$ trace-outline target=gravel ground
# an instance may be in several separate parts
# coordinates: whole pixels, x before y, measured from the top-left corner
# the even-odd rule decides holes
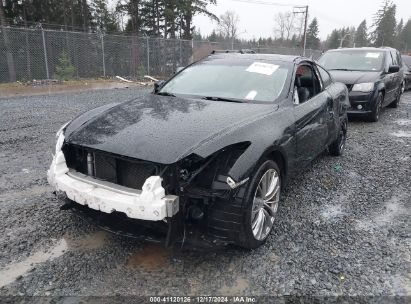
[[[127,100],[146,92],[133,89],[123,89],[20,98],[0,99],[0,295],[256,295],[345,295],[349,296],[394,295],[411,295],[411,245],[410,241],[411,179],[411,92],[404,95],[399,109],[385,109],[379,123],[350,122],[346,154],[338,159],[324,154],[297,178],[291,181],[284,193],[275,229],[264,246],[254,251],[247,251],[231,247],[215,251],[168,250],[135,240],[106,233],[84,222],[70,212],[59,210],[59,205],[46,181],[46,171],[50,163],[55,131],[72,117],[88,109],[116,100]]]

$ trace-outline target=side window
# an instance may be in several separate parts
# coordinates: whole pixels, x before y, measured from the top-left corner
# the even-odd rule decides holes
[[[321,84],[318,77],[316,72],[314,72],[313,66],[307,64],[303,64],[298,66],[296,71],[295,86],[296,91],[298,96],[298,100],[297,104],[303,103],[307,101],[321,92]]]
[[[385,64],[385,68],[386,72],[387,72],[390,66],[393,65],[393,61],[392,56],[390,51],[386,52],[385,53],[386,60]]]
[[[318,69],[323,82],[323,84],[325,88],[332,84],[332,79],[330,75],[326,70],[321,67],[317,65],[317,67]]]
[[[396,52],[398,64],[401,68],[402,65],[402,59],[401,55],[397,50]]]
[[[394,51],[389,52],[391,53],[392,59],[392,65],[399,65],[399,64],[396,52]]]

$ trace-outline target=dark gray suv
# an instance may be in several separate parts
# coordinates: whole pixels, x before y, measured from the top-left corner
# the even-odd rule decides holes
[[[396,108],[399,104],[402,92],[402,85],[404,77],[403,67],[401,55],[396,49],[383,47],[384,48],[347,48],[330,50],[323,54],[318,62],[329,71],[335,81],[345,83],[349,91],[350,107],[348,112],[349,116],[358,115],[366,116],[371,121],[378,121],[382,107],[389,106]]]

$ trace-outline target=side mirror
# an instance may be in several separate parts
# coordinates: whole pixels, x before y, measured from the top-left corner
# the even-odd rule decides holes
[[[184,67],[177,67],[175,74],[179,73],[180,71],[184,69]]]
[[[400,68],[398,65],[392,65],[390,66],[389,67],[388,72],[389,74],[399,72]]]
[[[165,82],[166,81],[161,80],[160,81],[156,81],[154,84],[154,93],[158,93],[159,89],[162,87]]]

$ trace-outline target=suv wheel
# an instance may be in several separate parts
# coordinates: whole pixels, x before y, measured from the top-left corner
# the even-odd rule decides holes
[[[379,119],[382,106],[384,100],[384,96],[382,92],[381,91],[378,95],[373,111],[369,114],[369,117],[368,117],[371,122],[377,122]]]
[[[389,106],[389,107],[394,108],[398,108],[402,94],[405,90],[405,84],[403,81],[402,83],[396,98]]]
[[[257,248],[265,242],[273,227],[277,211],[280,198],[281,184],[281,173],[277,164],[273,161],[267,159],[256,171],[251,181],[247,192],[245,204],[245,214],[244,225],[241,233],[240,233],[238,245],[245,248],[252,249]]]

